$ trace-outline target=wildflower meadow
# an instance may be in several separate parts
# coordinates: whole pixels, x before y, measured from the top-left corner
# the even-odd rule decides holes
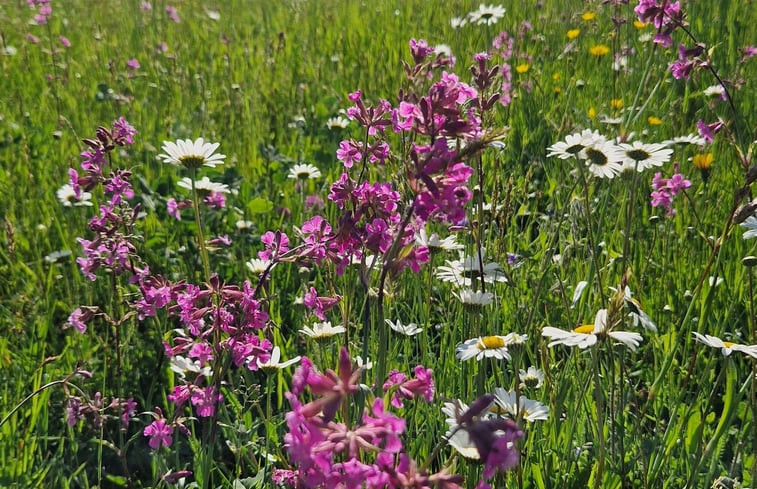
[[[4,0],[0,7],[0,488],[292,488],[296,489],[757,488],[757,199],[753,194],[757,177],[757,4],[750,0],[597,0],[508,2],[392,0],[159,0]]]

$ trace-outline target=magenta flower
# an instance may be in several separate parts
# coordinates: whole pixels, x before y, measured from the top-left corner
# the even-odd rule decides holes
[[[274,232],[268,231],[261,236],[261,241],[265,246],[266,250],[264,251],[258,252],[258,256],[261,260],[272,261],[288,251],[290,242],[286,234],[279,231]]]
[[[143,430],[143,435],[151,437],[148,443],[151,448],[155,450],[159,449],[161,446],[170,447],[172,443],[173,428],[168,424],[167,424],[165,419],[159,418],[154,421]]]
[[[179,23],[180,19],[176,8],[172,6],[165,6],[165,11],[168,15],[170,20],[175,23]]]
[[[216,409],[216,405],[224,400],[224,396],[220,393],[216,394],[216,386],[209,386],[204,388],[195,388],[192,393],[190,399],[193,406],[195,406],[195,411],[199,417],[211,417],[215,415]]]
[[[127,68],[131,70],[135,70],[139,69],[141,65],[140,64],[138,60],[134,58],[130,59],[126,62],[126,64]]]
[[[66,48],[70,48],[71,46],[70,40],[66,37],[61,35],[62,36],[58,36],[58,40],[60,44]]]
[[[309,291],[305,293],[304,299],[304,303],[313,313],[318,318],[323,321],[326,319],[324,313],[335,306],[341,301],[341,297],[338,296],[334,297],[322,297],[317,295],[317,291],[312,287],[310,287]]]
[[[724,125],[723,121],[719,119],[719,120],[711,124],[707,124],[701,120],[698,120],[697,124],[697,128],[700,136],[705,139],[708,143],[712,143],[714,139],[714,135],[718,132],[723,129]]]

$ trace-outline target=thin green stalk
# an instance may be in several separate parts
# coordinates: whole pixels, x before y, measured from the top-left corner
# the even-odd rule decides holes
[[[200,248],[205,280],[209,283],[210,281],[210,268],[208,254],[205,241],[199,207],[199,196],[196,187],[196,168],[191,168],[191,177],[190,175],[192,189],[194,216],[195,214],[195,220],[198,232],[197,236],[199,248]]]
[[[592,349],[592,360],[594,379],[594,399],[597,412],[597,436],[599,444],[597,468],[594,474],[594,488],[599,489],[601,486],[605,464],[606,452],[604,433],[604,403],[602,390],[600,382],[601,377],[600,368],[599,347]]]
[[[755,487],[757,483],[757,362],[752,361],[752,376],[751,380],[750,391],[752,414],[752,449],[754,455],[751,470],[751,487]],[[750,313],[751,339],[752,344],[757,344],[757,326],[756,324],[753,278],[752,267],[748,267],[748,282]]]

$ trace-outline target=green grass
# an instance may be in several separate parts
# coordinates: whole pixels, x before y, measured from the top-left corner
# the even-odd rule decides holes
[[[485,201],[504,206],[478,222],[487,258],[504,265],[510,252],[524,257],[516,266],[505,265],[511,283],[495,285],[496,302],[482,313],[466,310],[432,271],[456,255],[435,255],[419,274],[406,271],[389,284],[385,317],[419,324],[425,331],[409,339],[389,331],[388,368],[409,372],[418,363],[433,369],[438,396],[432,404],[409,400],[401,413],[408,421],[405,449],[422,464],[444,435],[443,399],[475,399],[477,370],[486,367],[485,390],[515,386],[518,368],[537,365],[546,371],[546,386],[525,393],[549,406],[550,420],[526,424],[519,468],[497,480],[498,487],[709,487],[722,475],[755,487],[755,361],[736,352],[729,358],[692,340],[693,330],[746,344],[757,344],[752,286],[755,270],[742,264],[742,258],[757,252],[738,227],[727,226],[736,192],[745,182],[736,147],[747,148],[755,138],[755,58],[741,65],[739,47],[757,44],[752,26],[757,17],[754,3],[724,0],[684,4],[690,31],[710,48],[714,68],[729,84],[739,116],[701,93],[716,81],[709,72],[697,72],[689,82],[673,79],[667,67],[677,56],[677,42],[690,43],[677,31],[673,49],[655,48],[637,38],[654,30],[634,28],[633,4],[615,9],[593,2],[508,3],[506,17],[494,26],[451,29],[449,19],[475,9],[479,2],[389,2],[317,1],[178,3],[180,24],[168,21],[162,0],[143,13],[138,2],[55,1],[48,26],[29,25],[34,13],[23,0],[0,4],[3,52],[0,56],[0,215],[0,418],[17,409],[0,428],[0,487],[158,487],[165,471],[190,469],[200,481],[205,448],[214,445],[209,487],[271,487],[268,469],[287,466],[281,454],[292,368],[270,378],[243,369],[231,371],[219,430],[211,437],[209,424],[192,420],[193,437],[176,434],[173,448],[152,453],[141,430],[152,420],[142,413],[124,433],[114,423],[65,425],[65,391],[57,384],[20,403],[45,384],[67,377],[79,363],[95,376],[72,381],[88,395],[134,397],[140,413],[171,405],[165,397],[176,382],[161,344],[177,324],[163,313],[142,322],[130,317],[119,329],[97,321],[84,336],[62,326],[78,305],[97,305],[117,319],[138,291],[101,273],[93,284],[78,271],[79,237],[92,238],[86,224],[98,207],[62,207],[55,195],[95,128],[123,115],[139,131],[135,144],[114,156],[115,166],[133,169],[135,192],[147,215],[138,223],[139,251],[153,272],[172,280],[202,281],[195,224],[188,209],[179,223],[166,215],[166,199],[185,194],[175,183],[186,173],[156,160],[163,140],[200,137],[220,142],[226,165],[202,172],[237,189],[222,212],[206,212],[203,224],[209,236],[229,234],[234,244],[211,255],[212,269],[230,285],[255,279],[243,264],[261,250],[260,234],[278,228],[290,234],[313,214],[303,206],[303,194],[318,194],[328,203],[322,214],[335,224],[340,211],[326,199],[330,185],[344,170],[334,155],[342,138],[363,139],[360,127],[328,131],[325,121],[350,105],[346,95],[359,88],[372,104],[383,98],[393,103],[406,84],[402,67],[411,37],[449,45],[458,60],[454,71],[467,82],[474,53],[485,51],[502,29],[514,36],[513,103],[495,110],[488,125],[508,129],[504,149],[489,148],[481,157]],[[612,137],[631,134],[647,143],[695,132],[697,120],[726,119],[732,139],[724,131],[708,149],[716,156],[707,182],[689,161],[697,148],[677,149],[674,158],[694,185],[676,199],[674,218],[648,204],[653,171],[583,184],[574,164],[545,156],[550,145],[585,127]],[[297,331],[313,322],[295,301],[312,284],[319,292],[341,294],[343,302],[328,318],[348,325],[349,353],[378,359],[378,331],[363,344],[364,293],[355,268],[339,277],[327,266],[303,270],[285,263],[274,270],[268,290],[272,327],[264,334],[283,350],[283,359],[306,354],[323,370],[336,367],[339,342],[314,345]],[[635,352],[604,345],[591,353],[560,346],[548,348],[541,327],[571,328],[591,321],[624,277],[658,327]],[[509,362],[462,363],[455,358],[455,345],[481,334],[524,333],[530,338]],[[430,466],[435,470],[451,463],[472,487],[482,470],[446,447]],[[300,190],[286,176],[292,162],[314,163],[325,175]],[[371,180],[393,182],[409,196],[397,164],[370,170]],[[598,409],[601,405],[607,460],[598,483]],[[628,70],[612,70],[613,55],[624,48]],[[457,235],[469,255],[476,248],[472,232]],[[575,308],[570,305],[577,282],[590,281]],[[611,49],[605,57],[592,57],[588,49],[602,43]],[[73,253],[52,263],[44,258],[58,249]],[[125,63],[135,57],[142,66],[131,76]],[[601,123],[602,117],[623,117],[623,125]],[[250,231],[235,228],[241,218],[254,222]],[[576,27],[581,33],[572,43],[565,34]],[[64,50],[57,36],[69,37],[72,47]],[[375,366],[363,381],[377,383]],[[707,283],[710,275],[724,279],[717,287]],[[518,38],[523,20],[534,26]],[[622,99],[624,109],[611,108],[611,99]],[[586,11],[597,12],[594,21],[581,20]],[[614,30],[613,14],[627,21]],[[27,32],[39,37],[39,45],[26,41]],[[114,333],[118,329],[120,346],[117,361]],[[529,71],[516,74],[515,66],[526,63]],[[266,449],[278,460],[266,464]],[[670,177],[672,163],[659,170]],[[444,226],[429,228],[446,236]]]

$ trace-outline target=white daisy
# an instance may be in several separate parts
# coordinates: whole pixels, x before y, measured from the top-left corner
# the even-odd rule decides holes
[[[302,358],[298,356],[284,362],[279,362],[281,355],[280,348],[277,346],[275,346],[272,351],[271,356],[269,360],[265,362],[261,362],[259,357],[257,360],[257,364],[259,368],[265,371],[272,372],[283,369],[296,363]]]
[[[579,326],[571,331],[567,331],[551,327],[545,327],[542,331],[542,336],[548,337],[553,340],[547,345],[550,347],[560,344],[568,346],[577,346],[582,349],[590,347],[597,343],[600,337],[608,336],[613,339],[622,343],[632,350],[635,350],[643,339],[638,333],[619,331],[607,331],[606,327],[607,313],[606,309],[600,309],[596,314],[594,324],[587,324]]]
[[[703,90],[703,94],[708,97],[723,96],[725,92],[725,90],[722,85],[718,84],[707,87]]]
[[[437,56],[441,56],[447,58],[451,58],[453,55],[452,50],[450,46],[445,44],[436,44],[434,47],[434,52]]]
[[[475,445],[472,441],[469,434],[466,430],[459,428],[457,418],[469,409],[468,405],[459,400],[455,400],[444,404],[442,411],[447,417],[445,421],[449,428],[445,435],[448,443],[459,453],[465,458],[479,460],[480,455]]]
[[[468,21],[469,20],[465,17],[453,17],[450,21],[451,26],[453,29],[457,29],[467,25]]]
[[[566,136],[565,140],[558,142],[547,148],[549,150],[548,157],[557,157],[564,160],[572,157],[576,157],[584,148],[593,144],[606,141],[606,138],[597,132],[586,129],[581,132]]]
[[[92,193],[82,191],[78,200],[73,188],[70,184],[65,184],[56,191],[56,195],[61,204],[66,207],[77,206],[92,206],[93,204],[91,201]]]
[[[220,154],[214,154],[215,150],[219,147],[220,143],[208,143],[204,142],[203,138],[198,138],[194,141],[189,139],[183,140],[179,139],[176,142],[164,141],[162,146],[163,154],[158,155],[158,158],[162,159],[164,163],[183,166],[187,168],[198,168],[202,166],[214,167],[222,163],[226,155]]]
[[[624,292],[624,302],[629,311],[629,315],[632,319],[634,327],[638,327],[640,325],[646,330],[654,332],[657,332],[657,328],[654,322],[643,310],[639,301],[632,297],[632,293],[630,287],[626,286]]]
[[[515,420],[520,414],[527,422],[533,422],[539,420],[547,420],[549,417],[549,410],[545,405],[538,401],[533,400],[521,395],[516,403],[516,393],[512,390],[506,390],[502,388],[496,388],[494,392],[494,403],[497,408],[496,413],[501,415],[500,410]]]
[[[662,144],[655,143],[651,144],[646,144],[639,141],[635,141],[632,143],[622,143],[619,145],[623,152],[623,170],[634,170],[634,167],[639,173],[654,166],[661,166],[670,160],[673,150]]]
[[[430,251],[446,251],[463,250],[464,246],[456,241],[454,234],[441,239],[435,232],[428,236],[427,232],[424,228],[419,230],[415,237],[415,241],[418,246],[424,246],[428,247]]]
[[[258,275],[262,273],[269,267],[271,262],[269,260],[265,260],[254,258],[246,262],[246,266],[250,272]]]
[[[315,179],[321,177],[321,171],[315,166],[311,164],[296,164],[289,170],[288,179],[299,179],[303,180],[310,179]]]
[[[464,361],[474,358],[479,361],[484,358],[493,358],[510,360],[511,357],[508,351],[508,339],[504,336],[486,336],[467,340],[456,347],[456,355],[459,360]]]
[[[490,5],[480,4],[478,10],[468,13],[468,19],[471,24],[484,25],[492,25],[496,23],[504,17],[506,11],[504,7],[500,5]]]
[[[595,177],[612,179],[621,172],[624,154],[620,148],[610,141],[596,142],[583,148],[578,155],[579,158],[585,160],[589,170]]]
[[[749,216],[745,221],[740,224],[741,228],[742,227],[748,230],[744,232],[743,237],[745,239],[749,239],[757,237],[757,216]]]
[[[390,326],[391,329],[397,332],[406,336],[413,336],[418,334],[423,331],[423,328],[418,327],[417,323],[410,323],[406,325],[402,324],[398,319],[395,323],[388,319],[385,319],[386,324]]]
[[[72,254],[72,250],[57,250],[59,251],[54,251],[44,257],[45,262],[50,263],[54,263],[61,259],[68,257]]]
[[[341,116],[336,116],[338,117],[333,117],[328,119],[326,123],[327,129],[343,128],[341,129],[346,128],[349,124],[349,119]]]
[[[474,308],[489,306],[494,300],[494,294],[490,292],[475,291],[471,289],[461,289],[458,293],[453,293],[460,301],[464,306],[468,306]]]
[[[696,134],[691,133],[685,136],[676,137],[662,142],[660,143],[668,146],[683,145],[688,145],[688,144],[700,146],[706,146],[706,140],[700,136]]]
[[[695,336],[696,340],[709,346],[715,348],[720,348],[723,355],[728,356],[734,351],[741,352],[756,359],[757,359],[757,345],[745,345],[721,340],[720,338],[708,335],[703,335],[696,332],[692,332]]]
[[[544,381],[544,374],[542,370],[534,366],[528,366],[530,367],[526,370],[519,369],[519,378],[521,382],[520,387],[523,388],[527,387],[534,388],[538,388],[542,386]]]
[[[195,181],[195,189],[200,192],[217,193],[229,193],[230,191],[228,185],[221,183],[213,182],[206,176],[201,179]],[[177,186],[190,190],[192,189],[192,180],[188,177],[184,177],[177,182]]]
[[[244,230],[251,229],[254,225],[253,221],[245,220],[240,220],[236,221],[235,226],[238,230]]]
[[[441,266],[437,268],[436,274],[437,278],[445,282],[451,282],[460,287],[470,288],[475,280],[480,280],[482,274],[486,283],[503,282],[507,282],[507,278],[504,272],[497,262],[485,262],[485,250],[482,249],[480,261],[478,252],[473,256],[461,256],[461,260],[446,261],[446,266]],[[480,264],[483,263],[483,270]]]
[[[361,356],[354,356],[353,359],[354,360],[357,367],[360,368],[364,370],[368,370],[372,369],[373,365],[373,362],[368,358],[367,357],[365,361]]]
[[[315,322],[312,327],[305,327],[299,330],[299,332],[315,340],[322,340],[330,338],[337,334],[345,333],[346,331],[345,327],[341,326],[333,326],[329,320],[324,322]]]
[[[212,377],[212,369],[208,366],[203,367],[198,360],[193,360],[180,355],[177,355],[170,358],[170,369],[178,374],[180,378],[184,379],[187,373],[193,373],[207,377]]]

